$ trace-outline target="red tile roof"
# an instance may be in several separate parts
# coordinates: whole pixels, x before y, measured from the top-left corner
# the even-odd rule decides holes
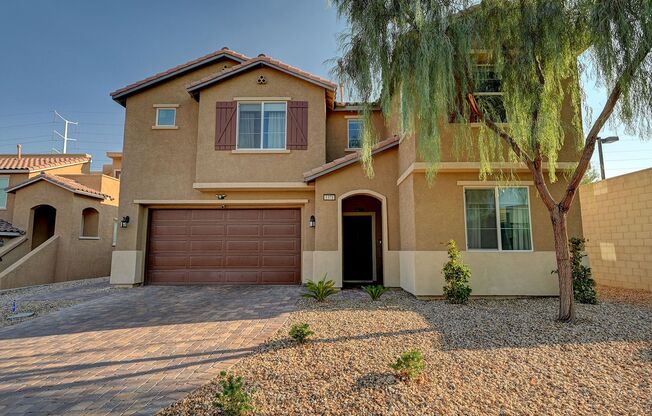
[[[31,172],[43,170],[58,167],[78,164],[90,162],[91,158],[90,155],[70,155],[25,155],[18,158],[17,155],[0,155],[0,170],[5,170]]]
[[[28,186],[41,180],[43,180],[75,193],[101,199],[111,198],[110,196],[102,193],[95,189],[91,188],[76,181],[59,175],[47,174],[41,171],[41,174],[6,189],[7,192],[14,192],[19,189]]]
[[[258,65],[263,65],[271,67],[287,73],[323,87],[330,90],[335,91],[338,85],[328,80],[314,75],[300,69],[261,54],[257,57],[246,61],[191,83],[187,88],[188,92],[193,92],[229,77]]]
[[[25,234],[25,231],[22,230],[16,227],[12,224],[4,220],[0,219],[0,235],[16,235],[16,236]]]
[[[355,152],[334,160],[307,172],[303,173],[304,181],[308,182],[325,175],[357,162],[360,160],[360,152]],[[376,154],[395,147],[399,145],[399,137],[395,136],[377,143],[373,148],[372,146],[372,154]]]
[[[244,62],[250,58],[226,47],[221,49],[185,63],[174,67],[141,80],[128,85],[115,91],[110,94],[113,99],[123,104],[126,96],[139,90],[157,83],[169,78],[177,76],[187,72],[199,66],[206,64],[224,57],[230,58],[239,62]]]

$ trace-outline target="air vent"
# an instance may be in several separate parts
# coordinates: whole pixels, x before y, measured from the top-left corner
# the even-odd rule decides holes
[[[261,85],[266,84],[267,82],[266,78],[262,75],[260,75],[257,80],[257,83]]]

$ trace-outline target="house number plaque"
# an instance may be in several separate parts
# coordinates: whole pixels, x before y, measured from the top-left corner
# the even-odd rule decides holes
[[[336,199],[336,195],[334,194],[323,194],[323,200],[326,201],[335,201]]]

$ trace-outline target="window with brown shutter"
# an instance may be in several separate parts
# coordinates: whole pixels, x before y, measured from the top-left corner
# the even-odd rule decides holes
[[[227,102],[216,102],[216,122],[215,145],[215,150],[232,150],[236,148],[236,114],[237,104],[234,100]]]
[[[288,115],[287,138],[287,149],[298,150],[306,150],[308,145],[308,101],[289,101],[287,104]]]

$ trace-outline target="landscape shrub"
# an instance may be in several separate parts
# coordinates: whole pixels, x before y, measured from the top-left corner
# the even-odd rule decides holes
[[[389,288],[387,288],[382,285],[371,285],[369,286],[362,286],[362,290],[364,291],[371,297],[372,301],[375,301],[379,299],[383,294],[389,290]]]
[[[586,240],[584,238],[572,237],[569,240],[569,244],[571,259],[574,297],[577,302],[585,304],[597,304],[598,300],[595,288],[595,282],[592,276],[591,268],[587,267],[582,264],[582,259],[587,256],[584,253]]]
[[[334,286],[334,282],[331,280],[326,280],[326,274],[323,279],[317,282],[309,281],[306,282],[305,286],[308,292],[308,293],[303,294],[303,297],[312,298],[319,302],[323,301],[329,296],[337,293],[337,289]]]
[[[446,298],[450,303],[459,304],[464,304],[467,302],[472,290],[468,283],[471,273],[469,267],[463,263],[460,258],[460,253],[454,240],[450,240],[447,244],[449,261],[444,266],[442,270],[446,283],[443,289],[444,294]]]
[[[394,363],[390,364],[390,367],[395,371],[398,378],[404,381],[407,381],[418,377],[425,367],[425,365],[422,353],[417,348],[406,352],[402,353]]]
[[[293,324],[289,332],[290,337],[294,339],[297,342],[301,344],[306,342],[308,337],[314,334],[314,333],[310,328],[308,323],[304,323],[302,324]]]
[[[251,413],[254,409],[251,396],[249,392],[245,390],[242,377],[232,375],[222,371],[220,374],[221,378],[219,382],[222,390],[215,395],[214,406],[221,410],[221,413],[227,416],[242,416]]]

